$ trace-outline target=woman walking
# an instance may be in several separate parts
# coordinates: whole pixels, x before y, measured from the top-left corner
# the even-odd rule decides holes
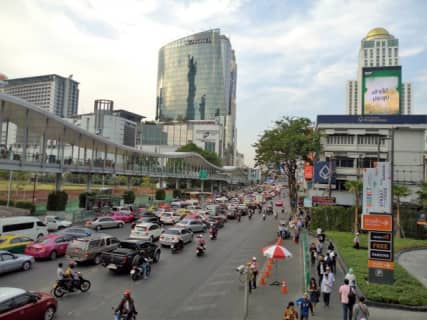
[[[313,307],[313,313],[316,309],[316,306],[319,301],[320,293],[320,291],[317,285],[315,278],[312,277],[310,280],[309,288],[308,289],[310,295],[310,299],[312,303]]]

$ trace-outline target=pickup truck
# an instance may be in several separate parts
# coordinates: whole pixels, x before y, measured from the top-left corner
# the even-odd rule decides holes
[[[157,245],[150,242],[132,239],[128,239],[120,242],[119,247],[111,251],[102,253],[101,260],[102,265],[110,270],[119,272],[120,271],[129,272],[132,267],[132,263],[133,259],[137,253],[139,251],[143,252],[145,257],[146,256],[152,259],[154,263],[159,262],[161,250]]]

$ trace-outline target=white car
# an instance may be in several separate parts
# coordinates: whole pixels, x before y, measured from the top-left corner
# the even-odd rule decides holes
[[[54,231],[69,227],[72,225],[72,222],[64,219],[58,218],[60,217],[54,216],[49,215],[44,218],[44,223],[46,224],[49,231]]]
[[[130,234],[130,238],[135,239],[139,239],[141,240],[154,242],[154,241],[159,239],[162,232],[162,229],[158,224],[154,223],[141,223],[136,225]]]
[[[174,212],[164,212],[160,217],[160,219],[161,223],[166,224],[174,224],[180,221],[182,217]]]

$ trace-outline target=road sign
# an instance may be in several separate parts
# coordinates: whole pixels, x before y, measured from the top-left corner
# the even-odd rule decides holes
[[[208,179],[208,177],[209,175],[207,170],[200,170],[199,173],[199,179],[205,180],[203,179]]]
[[[391,232],[392,230],[392,216],[390,215],[368,214],[362,214],[362,229],[366,231],[378,231]]]
[[[393,261],[392,251],[386,251],[370,250],[369,253],[369,259],[377,260],[392,261]]]

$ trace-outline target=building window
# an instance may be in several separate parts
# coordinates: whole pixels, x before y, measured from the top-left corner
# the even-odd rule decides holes
[[[344,158],[336,158],[336,163],[337,167],[349,168],[353,168],[354,164],[354,159],[350,158],[346,158],[342,157]]]

